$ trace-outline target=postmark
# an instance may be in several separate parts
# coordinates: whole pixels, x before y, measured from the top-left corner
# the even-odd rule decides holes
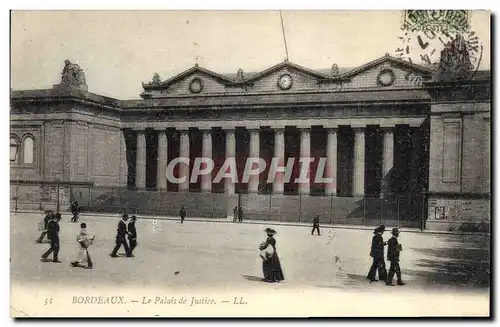
[[[480,66],[483,50],[483,44],[470,24],[470,14],[464,10],[405,10],[403,14],[403,23],[401,27],[402,34],[398,37],[399,43],[395,51],[395,57],[430,68],[435,78],[457,80],[466,80],[473,79]],[[417,86],[421,86],[424,79],[409,72],[405,78]]]

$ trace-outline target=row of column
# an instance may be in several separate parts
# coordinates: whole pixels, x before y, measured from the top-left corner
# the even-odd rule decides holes
[[[365,185],[365,127],[354,127],[354,158],[353,181],[353,196],[363,196]],[[326,177],[333,178],[333,183],[327,183],[325,187],[325,195],[336,195],[337,167],[337,142],[338,128],[327,128],[326,170]],[[168,162],[168,143],[166,131],[159,130],[158,140],[157,189],[167,189],[166,170]],[[144,130],[138,130],[137,135],[136,181],[136,188],[145,188],[146,180],[146,139]],[[392,127],[383,127],[383,174],[382,183],[394,164],[394,126]],[[274,129],[275,144],[274,149],[274,158],[278,159],[280,168],[284,166],[285,148],[284,128]],[[311,151],[311,128],[300,128],[300,158],[309,158]],[[260,144],[259,129],[250,129],[249,157],[259,158]],[[226,158],[235,158],[236,148],[235,129],[226,129]],[[202,157],[212,158],[212,144],[211,129],[202,130]],[[179,157],[190,158],[189,135],[189,130],[180,130],[180,146]],[[189,191],[189,166],[181,163],[178,177],[186,177],[185,181],[179,184],[179,191]],[[201,192],[211,192],[212,186],[212,175],[208,174],[201,177]],[[257,193],[259,186],[259,175],[252,175],[249,180],[248,189],[249,193]],[[273,194],[282,194],[284,190],[284,182],[282,178],[275,178],[273,184]],[[235,186],[231,178],[225,178],[225,193],[230,194],[235,194]],[[310,194],[310,182],[299,183],[299,194]]]

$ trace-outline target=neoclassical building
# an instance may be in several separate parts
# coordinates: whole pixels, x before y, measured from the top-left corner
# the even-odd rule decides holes
[[[217,73],[197,65],[163,81],[156,73],[150,83],[143,83],[144,91],[138,100],[119,100],[88,92],[84,75],[81,68],[66,61],[61,84],[43,90],[15,90],[11,92],[11,143],[19,144],[19,155],[11,165],[11,190],[25,206],[53,203],[54,187],[58,184],[65,205],[74,197],[84,206],[92,192],[119,206],[138,207],[169,205],[164,214],[176,213],[182,201],[200,216],[210,209],[200,209],[204,200],[211,197],[211,216],[230,216],[235,205],[243,205],[246,217],[258,219],[279,219],[308,221],[316,210],[324,213],[322,219],[349,224],[357,218],[355,212],[361,210],[364,223],[398,219],[417,227],[424,220],[428,229],[456,229],[465,224],[483,222],[490,223],[490,71],[476,71],[464,80],[436,79],[431,69],[386,55],[357,68],[346,71],[334,65],[331,69],[313,70],[285,61],[260,72],[228,74]],[[178,184],[166,179],[167,164],[177,157],[190,158],[190,165],[175,165],[174,175],[189,177],[196,157],[211,157],[215,163],[212,174]],[[279,179],[267,182],[272,157],[285,165],[293,157],[290,182]],[[241,181],[247,157],[262,158],[266,163],[266,171],[246,182]],[[227,158],[235,158],[238,178],[236,183],[226,177],[216,184],[212,181]],[[294,183],[300,172],[298,159],[312,158],[309,183]],[[324,170],[333,183],[316,182],[319,158],[326,158]],[[287,208],[294,206],[298,197],[302,202],[299,217],[287,213]],[[398,205],[398,212],[380,208],[385,200]]]

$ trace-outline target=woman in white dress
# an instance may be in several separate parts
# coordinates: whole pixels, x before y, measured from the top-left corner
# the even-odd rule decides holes
[[[86,269],[93,269],[93,264],[89,254],[88,249],[92,244],[95,238],[95,236],[88,234],[86,229],[87,227],[86,223],[81,223],[80,227],[81,227],[80,233],[77,237],[77,241],[79,245],[79,250],[77,256],[77,260],[71,263],[73,267],[83,267]]]

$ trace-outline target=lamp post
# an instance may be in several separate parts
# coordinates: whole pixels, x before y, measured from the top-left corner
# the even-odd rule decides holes
[[[57,180],[57,208],[56,212],[59,213],[60,211],[60,181],[58,177]]]
[[[13,163],[17,161],[17,157],[19,149],[19,144],[16,140],[12,139],[11,138],[10,145],[10,162]],[[17,213],[18,209],[18,199],[19,193],[18,195],[19,189],[19,177],[17,180],[16,190],[15,205],[15,213]]]

